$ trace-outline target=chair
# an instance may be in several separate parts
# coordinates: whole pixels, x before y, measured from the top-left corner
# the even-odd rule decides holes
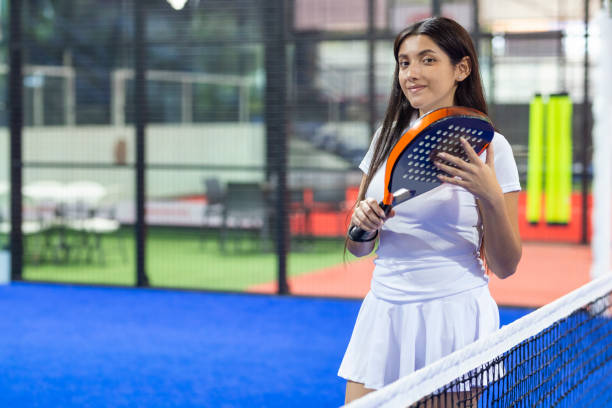
[[[221,225],[221,218],[223,214],[223,209],[225,194],[220,182],[217,178],[207,178],[204,180],[204,184],[206,199],[203,216],[203,226],[217,226]]]
[[[257,234],[259,238],[259,243],[262,244],[267,237],[268,217],[265,195],[264,191],[259,183],[245,183],[229,182],[227,186],[224,201],[222,226],[220,230],[220,238],[219,242],[221,251],[225,251],[225,244],[231,231],[241,233],[232,235],[243,235],[248,232]],[[233,242],[237,248],[241,241],[240,236],[239,239]]]
[[[25,184],[22,190],[24,199],[34,210],[34,215],[35,221],[29,221],[25,220],[22,226],[25,235],[25,230],[32,231],[42,232],[42,243],[39,247],[38,252],[30,254],[30,258],[37,262],[43,262],[50,258],[58,262],[63,259],[66,260],[68,256],[70,248],[66,239],[64,220],[64,215],[66,196],[66,186],[61,182],[54,180],[39,180]]]
[[[103,215],[101,211],[93,212],[91,217],[85,220],[82,225],[82,229],[87,237],[86,244],[86,257],[87,261],[92,261],[94,249],[98,254],[98,259],[101,264],[105,264],[105,254],[102,242],[102,237],[112,234],[116,234],[118,247],[125,265],[128,261],[128,256],[124,241],[119,233],[121,226],[119,221],[115,218],[113,210],[108,210],[107,215]],[[91,241],[89,237],[93,237],[93,244]]]
[[[211,228],[221,228],[223,223],[223,212],[225,192],[218,178],[214,177],[210,177],[203,180],[206,201],[204,205],[201,233],[200,237],[201,246],[203,247],[206,240],[206,232]]]
[[[10,247],[10,242],[11,224],[9,220],[5,218],[5,214],[4,210],[0,207],[0,235],[2,235],[6,238],[0,242],[0,250]],[[28,238],[40,233],[44,231],[41,225],[38,221],[22,220],[22,234],[24,238]],[[28,239],[24,239],[23,243],[24,249],[24,253],[26,256],[30,256],[33,254],[29,254],[29,250]]]
[[[70,245],[71,249],[83,251],[86,262],[92,262],[95,251],[98,255],[98,260],[103,265],[106,261],[105,254],[102,242],[102,237],[118,233],[121,227],[112,208],[102,208],[101,203],[108,193],[106,187],[95,181],[78,181],[70,183],[66,186],[66,194],[68,202],[66,204],[65,223],[68,228],[79,233],[81,238],[80,243]],[[118,238],[118,248],[125,264],[128,260],[126,248]]]

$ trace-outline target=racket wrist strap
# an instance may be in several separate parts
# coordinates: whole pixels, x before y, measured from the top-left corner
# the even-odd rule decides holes
[[[353,225],[351,225],[348,231],[348,235],[349,239],[355,242],[369,242],[375,240],[378,235],[378,230],[367,232],[364,234],[359,234],[355,232],[360,229],[359,228]],[[374,234],[371,233],[374,232]]]

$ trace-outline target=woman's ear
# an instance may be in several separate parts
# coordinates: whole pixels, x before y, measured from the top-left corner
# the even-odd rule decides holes
[[[470,75],[471,71],[471,61],[469,56],[464,56],[455,67],[455,71],[456,79],[459,83],[465,79]]]

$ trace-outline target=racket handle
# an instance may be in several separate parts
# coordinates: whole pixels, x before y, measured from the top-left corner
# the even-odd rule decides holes
[[[378,231],[371,237],[367,236],[373,231],[367,231],[360,228],[356,226],[352,225],[349,229],[348,234],[350,240],[357,242],[366,242],[371,241],[377,237]]]
[[[383,204],[382,200],[379,204],[379,205],[383,210],[385,214],[386,217],[392,209],[392,205],[390,204]]]
[[[348,231],[348,235],[350,239],[356,242],[367,242],[375,239],[378,234],[378,230],[371,238],[366,236],[373,231],[366,231],[356,226],[351,226]],[[383,204],[382,200],[378,205],[384,210],[385,216],[388,215],[392,207],[392,205]]]

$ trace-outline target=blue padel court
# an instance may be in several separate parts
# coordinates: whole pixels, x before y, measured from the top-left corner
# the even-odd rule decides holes
[[[0,287],[0,385],[0,407],[11,407],[333,407],[343,404],[345,383],[336,374],[360,305],[360,301],[253,295],[208,293],[15,283]],[[527,313],[527,309],[505,309],[500,310],[503,325]]]

